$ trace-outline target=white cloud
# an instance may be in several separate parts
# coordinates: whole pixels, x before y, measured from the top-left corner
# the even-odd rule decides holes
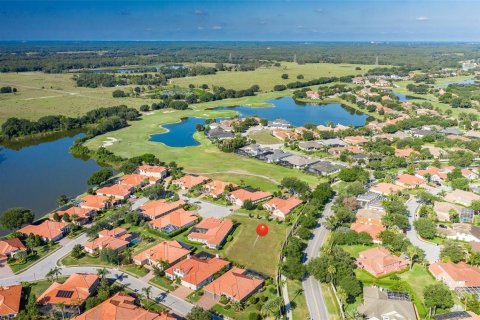
[[[206,29],[202,26],[198,26],[197,29],[199,30],[203,30]]]
[[[195,9],[197,10],[194,10],[193,14],[199,16],[204,16],[208,14],[204,11],[199,9]]]
[[[210,28],[213,30],[219,30],[223,29],[223,27],[219,25],[215,25]]]
[[[420,16],[415,19],[418,21],[428,21],[429,19],[429,17],[424,16]]]

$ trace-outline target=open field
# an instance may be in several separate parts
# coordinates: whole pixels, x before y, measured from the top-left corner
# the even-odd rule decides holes
[[[130,98],[112,98],[112,92],[120,88],[90,88],[76,87],[75,81],[72,80],[73,74],[49,74],[38,72],[26,72],[22,73],[0,73],[0,86],[9,86],[16,87],[19,91],[15,94],[4,94],[0,95],[0,124],[4,122],[7,118],[14,116],[34,120],[47,115],[61,115],[76,116],[82,115],[90,110],[101,107],[106,107],[124,104],[130,107],[138,107],[144,104],[150,104],[155,101],[150,99]],[[120,89],[125,89],[130,86],[125,86]]]
[[[273,136],[270,130],[258,130],[260,131],[255,131],[250,134],[249,135],[250,138],[255,140],[257,144],[279,144],[283,143],[281,140]]]
[[[308,319],[309,317],[308,307],[307,306],[305,296],[303,290],[301,281],[293,280],[287,280],[288,293],[293,309],[293,320],[299,320]]]
[[[359,75],[364,73],[375,66],[371,65],[335,64],[322,63],[312,64],[298,64],[290,62],[282,62],[280,67],[260,68],[254,71],[240,72],[232,72],[226,71],[211,75],[172,79],[170,83],[186,87],[190,84],[198,85],[206,84],[210,87],[215,86],[222,86],[228,89],[246,89],[255,84],[259,85],[262,92],[271,91],[274,85],[281,84],[286,84],[297,80],[297,75],[303,75],[304,79],[299,81],[306,81],[322,77],[336,76]],[[282,79],[281,75],[285,73],[289,75],[289,79]],[[359,66],[362,70],[354,70]]]
[[[263,219],[261,220],[241,215],[233,215],[228,217],[241,224],[236,229],[233,235],[234,239],[225,245],[225,249],[222,250],[227,258],[232,261],[251,269],[272,277],[276,274],[276,269],[278,265],[278,256],[281,245],[286,235],[287,226],[273,221],[269,222]],[[268,235],[257,240],[254,248],[254,243],[257,237],[256,228],[259,223],[264,223],[269,227],[269,231]]]

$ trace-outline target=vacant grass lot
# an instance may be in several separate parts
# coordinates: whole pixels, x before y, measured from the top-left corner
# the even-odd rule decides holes
[[[369,65],[335,64],[321,63],[313,64],[299,64],[288,62],[282,62],[280,67],[260,68],[254,71],[240,72],[219,72],[214,75],[210,75],[172,79],[170,83],[186,87],[190,84],[198,85],[207,84],[210,88],[213,86],[222,86],[228,89],[246,89],[255,84],[259,85],[261,90],[265,92],[271,91],[274,85],[281,84],[286,84],[297,80],[297,75],[303,75],[304,79],[299,81],[306,81],[322,77],[336,76],[359,75],[364,73],[375,66]],[[286,79],[280,78],[282,74],[288,74],[290,78]],[[361,70],[355,68],[360,66]]]
[[[236,229],[233,235],[234,239],[229,243],[226,244],[223,250],[224,254],[228,259],[245,267],[265,274],[271,277],[275,276],[278,263],[279,254],[281,245],[286,235],[287,225],[274,222],[269,222],[264,219],[249,218],[248,216],[238,215],[235,214],[228,217],[241,224]],[[259,223],[265,223],[269,228],[269,233],[264,237],[257,240],[254,247],[254,243],[257,237],[256,228]]]
[[[305,296],[303,292],[302,282],[297,280],[287,280],[288,293],[291,304],[293,308],[293,320],[299,320],[308,319],[309,317],[308,307],[307,306]]]
[[[281,144],[282,142],[281,140],[273,136],[270,130],[258,130],[260,131],[255,131],[250,134],[249,135],[250,138],[255,140],[257,144]]]

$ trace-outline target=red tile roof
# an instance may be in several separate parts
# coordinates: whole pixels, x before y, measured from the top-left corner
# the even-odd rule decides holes
[[[268,192],[258,191],[252,192],[245,189],[239,189],[234,191],[230,192],[230,196],[231,196],[243,202],[247,200],[249,200],[253,202],[260,201],[260,200],[268,198],[272,196],[272,194]]]
[[[426,182],[424,179],[408,174],[402,174],[397,177],[397,181],[398,181],[403,184],[411,186],[415,186],[420,185]]]
[[[212,217],[206,218],[196,225],[194,229],[204,229],[205,232],[191,232],[188,236],[188,238],[194,241],[199,239],[206,241],[208,245],[215,246],[219,246],[227,236],[233,227],[233,222],[228,219],[218,219]]]
[[[37,235],[43,238],[51,240],[56,238],[63,234],[63,229],[67,227],[67,223],[53,221],[49,220],[45,220],[45,221],[38,225],[28,225],[17,231],[26,235],[32,234]]]
[[[128,174],[123,176],[119,179],[120,183],[121,184],[131,188],[139,187],[143,185],[148,181],[155,181],[158,179],[150,180],[153,178],[138,174]]]
[[[464,262],[461,262],[456,264],[452,262],[437,262],[430,265],[429,269],[435,277],[440,277],[444,273],[448,275],[451,279],[457,282],[465,282],[462,286],[469,287],[476,287],[480,286],[480,269],[469,265]]]
[[[375,224],[366,224],[358,222],[356,222],[352,224],[350,228],[355,231],[359,233],[361,232],[365,232],[369,234],[372,238],[375,241],[379,241],[378,235],[383,231],[385,230],[385,227],[381,225]]]
[[[127,230],[123,228],[119,227],[117,227],[110,230],[103,230],[98,233],[99,237],[118,237],[122,236],[127,233]]]
[[[143,166],[139,166],[138,169],[139,170],[143,171],[147,173],[151,172],[152,173],[161,173],[167,171],[167,168],[163,166],[141,165]]]
[[[117,250],[121,248],[125,248],[131,242],[119,238],[107,236],[103,236],[105,237],[100,237],[95,239],[92,241],[87,242],[83,244],[84,247],[90,249],[91,251],[107,249]]]
[[[229,182],[225,182],[217,180],[212,181],[205,184],[204,189],[208,191],[206,192],[216,197],[217,197],[221,195],[221,194],[225,192],[225,188],[230,185],[234,188],[238,187],[238,185]]]
[[[59,217],[63,217],[64,213],[69,215],[71,219],[75,214],[80,220],[82,219],[86,219],[92,214],[93,210],[94,209],[90,209],[78,207],[72,206],[74,207],[71,207],[66,210],[62,210],[56,211]],[[49,215],[49,219],[53,219],[55,213],[50,213]]]
[[[9,239],[6,239],[0,240],[0,257],[5,257],[11,253],[13,252],[25,250],[27,249],[25,245],[23,244],[19,238],[13,238]]]
[[[376,276],[392,272],[400,271],[408,266],[408,261],[404,259],[391,254],[388,250],[383,247],[377,247],[360,252],[359,256],[357,259],[357,264],[362,267],[367,271],[372,274]]]
[[[13,285],[6,287],[0,287],[0,317],[19,313],[22,291],[22,285]]]
[[[173,211],[185,205],[185,201],[179,200],[173,202],[169,202],[165,199],[159,199],[161,200],[156,200],[148,202],[139,208],[143,211],[144,215],[148,216],[150,219],[154,219]]]
[[[99,279],[99,277],[95,274],[73,273],[63,284],[56,282],[52,283],[52,285],[37,299],[37,303],[42,305],[63,303],[66,305],[80,305],[94,292]]]
[[[133,259],[139,262],[143,262],[147,260],[150,260],[158,262],[161,261],[165,261],[171,264],[182,258],[190,253],[190,250],[183,248],[181,244],[175,240],[169,241],[166,240],[136,255]]]
[[[79,205],[83,208],[90,208],[94,210],[102,210],[106,207],[109,202],[110,201],[108,197],[97,195],[86,195],[82,200],[81,204]]]
[[[416,153],[417,152],[413,149],[411,148],[408,148],[404,149],[395,149],[395,156],[400,157],[408,157],[414,153]]]
[[[191,211],[187,211],[182,208],[180,208],[156,219],[148,222],[152,227],[159,229],[166,227],[168,225],[172,225],[178,228],[182,228],[183,227],[191,224],[199,218]]]
[[[164,272],[173,276],[174,272],[177,273],[183,273],[182,280],[186,282],[194,285],[198,285],[212,276],[223,268],[229,265],[229,262],[220,258],[202,259],[195,257],[190,258],[186,259],[179,262],[174,265],[166,270]]]
[[[120,184],[114,184],[114,185],[101,188],[97,190],[96,189],[96,193],[100,195],[117,197],[124,198],[131,194],[131,187],[126,185]]]
[[[228,271],[212,282],[206,286],[205,286],[204,290],[213,294],[217,296],[224,295],[230,298],[240,302],[249,296],[255,291],[263,284],[263,280],[245,275],[246,270],[240,268],[234,267]]]
[[[203,176],[186,175],[172,182],[174,183],[172,184],[180,186],[184,188],[189,189],[201,184],[210,178]]]
[[[294,209],[304,202],[303,201],[292,197],[285,199],[274,197],[264,204],[265,205],[263,206],[272,211],[276,210],[280,211],[283,215],[287,215]]]

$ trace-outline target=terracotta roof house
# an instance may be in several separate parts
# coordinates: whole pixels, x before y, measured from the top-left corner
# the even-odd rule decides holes
[[[315,91],[309,90],[310,91],[306,91],[306,94],[307,98],[312,99],[320,99],[320,97],[319,93]]]
[[[225,182],[217,180],[211,180],[213,181],[207,183],[203,186],[204,192],[205,194],[214,198],[217,198],[224,194],[225,190],[227,186],[231,186],[232,190],[238,187],[238,185],[229,182]]]
[[[215,274],[230,265],[228,261],[215,257],[203,257],[193,256],[179,262],[165,270],[166,277],[172,280],[179,278],[181,279],[181,285],[182,285],[193,290],[197,290],[201,288],[211,281],[212,281]]]
[[[117,227],[110,230],[105,229],[105,230],[100,231],[98,234],[99,237],[114,237],[119,238],[127,234],[127,230],[123,228],[119,227]]]
[[[94,210],[99,211],[103,210],[109,207],[110,204],[113,204],[111,200],[107,197],[98,195],[86,195],[81,201],[80,206],[81,208],[90,209]]]
[[[474,201],[480,200],[480,195],[467,191],[457,189],[450,192],[448,192],[444,198],[447,202],[455,203],[469,207],[472,203]]]
[[[2,261],[6,260],[11,257],[14,257],[17,253],[28,250],[27,249],[26,247],[19,238],[12,238],[10,239],[6,239],[0,240],[0,261]]]
[[[239,302],[243,302],[262,287],[264,280],[250,273],[247,270],[236,267],[234,267],[216,279],[212,282],[205,286],[204,290],[206,294],[212,296],[215,300],[219,300],[222,295],[225,296],[231,300]]]
[[[410,148],[405,148],[407,149],[395,149],[395,156],[405,158],[407,158],[413,154],[417,153],[414,149]]]
[[[267,202],[263,204],[263,207],[267,209],[272,215],[280,219],[284,220],[288,214],[290,214],[292,211],[303,203],[303,201],[292,197],[285,199],[274,197]]]
[[[37,304],[41,305],[43,313],[47,313],[52,308],[61,303],[65,306],[65,316],[68,317],[78,312],[78,307],[83,305],[87,298],[88,298],[95,292],[99,282],[99,278],[96,274],[74,273],[63,283],[53,282],[47,290],[41,294],[37,300]]]
[[[358,312],[364,316],[364,319],[379,320],[417,320],[417,314],[414,306],[409,297],[404,293],[395,292],[373,286],[363,288],[363,304],[358,306]]]
[[[121,228],[117,228],[110,230],[103,230],[99,232],[98,237],[92,241],[86,242],[83,246],[85,251],[92,254],[96,251],[100,251],[104,249],[110,249],[120,251],[126,248],[130,244],[131,234],[127,233],[125,229]]]
[[[376,225],[382,225],[381,218],[386,214],[385,211],[381,210],[375,210],[367,208],[361,208],[363,209],[359,209],[356,213],[356,222],[365,224]]]
[[[134,304],[135,298],[127,294],[120,292],[91,309],[76,317],[72,320],[174,320],[177,319],[165,313],[158,313],[146,310]]]
[[[242,206],[245,201],[248,200],[252,201],[255,204],[268,199],[272,197],[272,194],[268,192],[258,191],[252,191],[245,189],[239,189],[229,193],[228,197],[231,202],[239,206]]]
[[[149,226],[154,229],[160,230],[168,234],[177,230],[184,228],[189,227],[195,224],[199,217],[192,211],[187,211],[182,208],[179,208],[174,211],[155,219],[148,222]]]
[[[470,180],[473,180],[478,178],[478,175],[469,169],[465,168],[461,169],[461,172],[464,177]]]
[[[131,194],[133,188],[130,186],[125,185],[121,184],[114,184],[114,185],[101,188],[97,190],[96,191],[97,196],[98,195],[121,200],[127,199]]]
[[[294,131],[289,129],[283,129],[279,128],[277,129],[273,129],[272,131],[272,135],[277,138],[283,141],[288,140],[296,140],[296,135]]]
[[[402,187],[394,184],[382,182],[376,184],[370,188],[370,191],[376,193],[383,195],[387,195],[399,193],[403,191],[405,189]]]
[[[57,211],[56,212],[60,218],[64,218],[63,217],[66,213],[71,219],[73,221],[75,216],[78,217],[75,221],[76,224],[82,225],[90,221],[95,212],[93,209],[89,208],[85,208],[73,206],[65,210],[61,210]],[[49,215],[49,219],[54,220],[54,217],[55,213],[50,213]]]
[[[384,232],[385,228],[383,225],[373,224],[369,224],[361,223],[357,221],[358,222],[354,222],[351,226],[350,229],[359,233],[363,232],[367,233],[371,236],[374,243],[381,243],[381,240],[379,239],[379,235],[383,230]]]
[[[425,179],[412,175],[408,174],[402,174],[398,176],[396,181],[395,182],[396,184],[406,188],[416,188],[420,187],[426,183]]]
[[[461,206],[447,202],[435,201],[434,204],[433,208],[438,220],[441,221],[450,221],[451,218],[450,213],[452,210],[457,213],[459,213],[462,208]]]
[[[357,265],[368,272],[377,277],[386,274],[393,272],[397,272],[404,269],[408,267],[409,263],[408,261],[400,257],[398,257],[390,253],[386,248],[382,247],[377,247],[360,252],[359,256],[356,260]]]
[[[443,234],[449,239],[464,241],[469,242],[480,242],[480,227],[478,227],[468,223],[454,223],[451,228],[446,229],[444,228],[438,228],[439,233]]]
[[[466,287],[480,287],[480,269],[469,265],[464,262],[461,262],[456,264],[452,262],[437,262],[430,265],[429,269],[432,274],[437,280],[445,283],[449,288],[453,290],[457,288]]]
[[[183,190],[188,190],[202,184],[203,183],[209,179],[208,177],[195,175],[186,175],[172,182],[172,184]]]
[[[366,143],[370,140],[362,136],[348,136],[344,138],[342,140],[351,145],[357,145]]]
[[[448,167],[440,169],[441,168],[433,167],[428,167],[427,169],[423,170],[418,170],[415,174],[417,177],[424,178],[428,176],[426,175],[430,175],[430,181],[439,183],[447,179],[447,174],[451,171]]]
[[[140,174],[128,174],[119,178],[118,183],[122,185],[124,185],[130,188],[140,188],[148,184],[152,184],[156,183],[159,179],[159,178],[145,176]]]
[[[228,219],[218,219],[211,217],[204,219],[194,227],[188,235],[188,240],[202,243],[213,249],[219,248],[224,242],[226,238],[233,228],[233,222]]]
[[[157,267],[163,268],[161,261],[167,262],[170,266],[171,265],[176,263],[185,257],[190,254],[191,250],[187,249],[183,244],[175,240],[168,241],[166,240],[140,253],[133,257],[134,263],[138,265],[143,265],[148,264]]]
[[[20,306],[22,294],[22,285],[14,285],[10,286],[0,287],[0,319],[11,319],[15,318],[18,313],[20,309]]]
[[[173,202],[169,202],[165,199],[160,199],[148,202],[142,206],[140,208],[144,216],[152,220],[156,219],[160,217],[176,210],[186,204],[184,200],[178,200]]]
[[[44,220],[41,224],[37,225],[28,225],[17,231],[27,236],[31,233],[40,237],[45,241],[57,241],[64,237],[65,234],[69,232],[68,224],[61,222],[57,222],[49,220]]]
[[[364,153],[364,149],[362,147],[358,146],[347,146],[345,147],[336,147],[330,148],[328,149],[328,153],[334,156],[339,156],[344,152],[350,152],[354,154]]]
[[[168,172],[167,168],[162,166],[142,165],[137,168],[138,171],[141,175],[149,177],[153,177],[161,179],[165,178],[168,174]]]

